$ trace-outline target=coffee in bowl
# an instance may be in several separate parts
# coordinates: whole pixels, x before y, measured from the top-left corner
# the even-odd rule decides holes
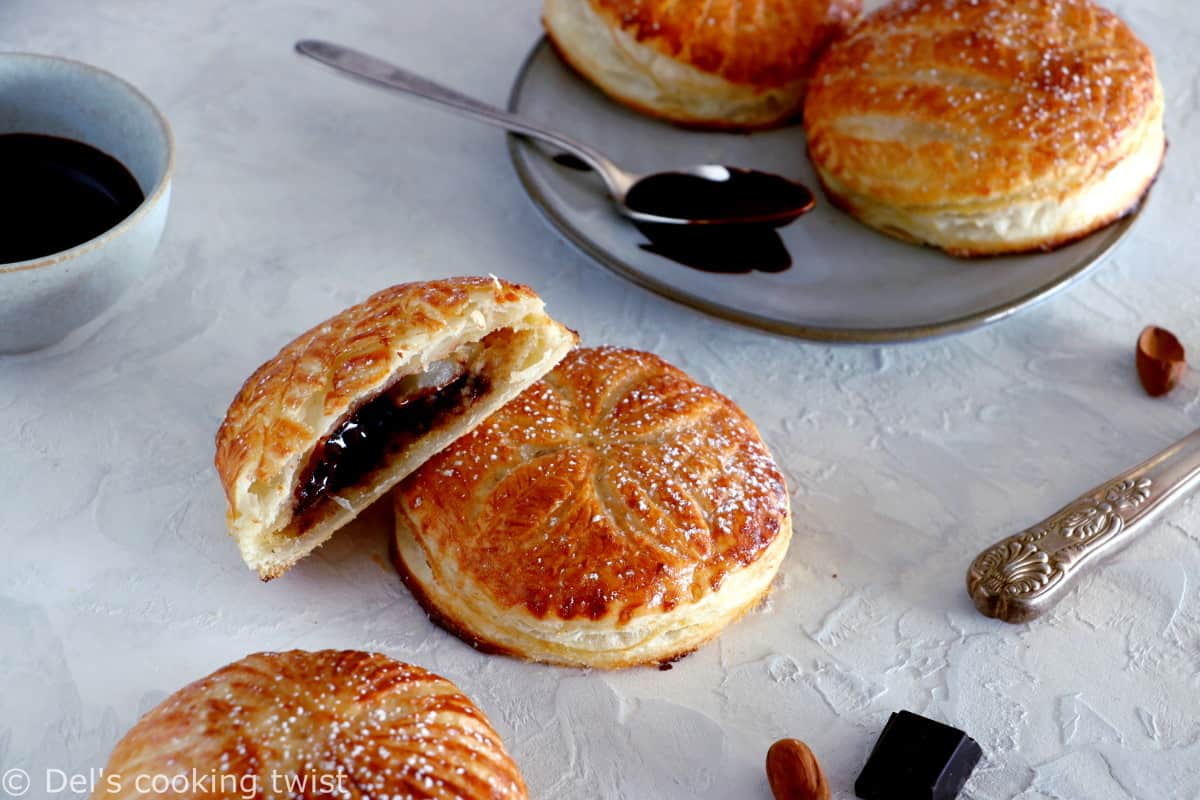
[[[140,90],[107,71],[69,59],[32,54],[0,53],[0,173],[4,178],[0,201],[0,353],[24,352],[53,344],[98,316],[146,277],[166,222],[174,163],[174,143],[166,119]]]

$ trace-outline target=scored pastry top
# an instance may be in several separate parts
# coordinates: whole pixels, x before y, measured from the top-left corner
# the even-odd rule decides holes
[[[726,575],[751,563],[781,535],[789,515],[786,483],[754,426],[732,401],[653,355],[630,350],[607,347],[575,350],[553,370],[465,437],[429,461],[396,490],[397,508],[407,519],[435,569],[464,576],[502,608],[523,607],[538,618],[627,620],[640,610],[668,611],[680,604],[697,601],[718,588]]]
[[[523,779],[485,715],[453,683],[423,669],[377,654],[354,651],[297,651],[253,654],[179,690],[142,718],[117,745],[110,758],[97,797],[128,800],[151,797],[147,776],[189,774],[225,776],[237,782],[237,791],[218,792],[213,796],[234,797],[256,787],[264,796],[462,798],[473,800],[522,800],[527,796]],[[286,792],[283,781],[305,780],[303,791]]]
[[[1151,52],[1116,15],[1087,0],[899,0],[869,15],[845,38],[834,43],[818,64],[806,99],[805,122],[810,151],[827,178],[837,181],[843,192],[869,196],[881,202],[930,207],[965,202],[1007,204],[1020,197],[1066,196],[1126,155],[1144,137],[1144,126],[1156,120],[1163,101]]]
[[[765,88],[784,86],[806,75],[813,58],[824,44],[850,24],[862,8],[859,0],[674,0],[588,0],[594,10],[640,43],[691,66],[733,82]]]

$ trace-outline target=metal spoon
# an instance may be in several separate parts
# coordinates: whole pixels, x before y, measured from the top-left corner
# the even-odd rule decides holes
[[[773,174],[707,163],[678,171],[639,175],[623,170],[597,150],[566,135],[542,127],[367,54],[320,40],[301,40],[294,46],[299,53],[367,82],[441,104],[471,118],[550,143],[578,157],[600,175],[620,213],[636,221],[649,224],[760,225],[779,227],[810,211],[816,201],[811,191],[802,185]]]

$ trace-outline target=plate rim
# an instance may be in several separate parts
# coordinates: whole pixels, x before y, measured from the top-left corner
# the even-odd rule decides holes
[[[721,305],[644,274],[606,250],[572,225],[537,187],[526,158],[537,152],[522,136],[510,134],[506,137],[509,156],[523,190],[540,213],[562,237],[600,265],[626,279],[665,298],[718,318],[774,333],[810,341],[855,344],[877,344],[911,342],[951,335],[995,323],[1048,299],[1078,282],[1107,259],[1124,239],[1145,206],[1149,190],[1143,196],[1134,210],[1092,235],[1103,233],[1109,240],[1100,250],[1048,283],[1005,302],[972,313],[930,323],[882,328],[827,327],[788,322]],[[506,109],[517,114],[519,102],[534,61],[545,50],[554,50],[544,34],[532,46],[518,69],[509,92]]]

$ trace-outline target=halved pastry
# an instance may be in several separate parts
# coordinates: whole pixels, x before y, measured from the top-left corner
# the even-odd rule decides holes
[[[148,713],[118,742],[92,795],[93,800],[219,800],[303,798],[422,798],[426,800],[525,800],[527,793],[521,773],[483,712],[452,682],[421,668],[374,653],[329,650],[316,652],[296,651],[252,654],[178,690]]]
[[[380,292],[299,336],[250,376],[233,402],[217,434],[215,463],[228,501],[227,523],[247,564],[267,580],[281,574],[440,449],[466,433],[553,367],[577,341],[575,334],[544,314],[542,302],[531,289],[492,278],[454,278],[394,286]]]
[[[685,125],[723,129],[761,128],[782,123],[799,113],[813,62],[830,40],[841,34],[860,13],[861,0],[545,0],[542,19],[548,38],[565,61],[611,97],[639,111]]]
[[[1089,0],[938,0],[934,2],[892,2],[867,17],[849,36],[832,44],[819,63],[805,102],[805,123],[810,156],[830,200],[870,226],[895,237],[939,247],[957,256],[976,256],[1051,249],[1083,237],[1134,210],[1156,176],[1164,155],[1164,98],[1151,51],[1117,16]]]
[[[396,489],[395,563],[404,580],[435,621],[481,650],[563,665],[613,668],[670,661],[689,653],[755,605],[766,592],[783,559],[792,533],[786,483],[754,426],[733,402],[653,355],[621,348],[576,349],[554,370],[476,429],[429,461]]]

